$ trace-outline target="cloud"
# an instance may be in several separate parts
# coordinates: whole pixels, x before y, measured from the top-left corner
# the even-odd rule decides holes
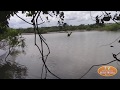
[[[90,11],[64,11],[65,17],[65,18],[64,22],[68,23],[70,25],[74,25],[87,24],[91,24],[96,22],[94,21],[93,22],[93,18],[95,20],[95,18],[98,14],[99,16],[103,14],[101,11],[91,11],[91,14]],[[30,25],[20,19],[15,15],[13,18],[12,16],[9,22],[9,26],[13,28],[21,28],[21,27],[23,28],[32,27],[32,25]],[[52,26],[56,26],[57,24],[58,18],[54,17],[50,17],[50,16],[48,17],[50,21],[49,23],[47,22],[39,26],[41,27]],[[27,21],[30,22],[31,18],[30,17],[26,17],[24,13],[23,15],[20,11],[18,14],[18,15],[23,18]],[[41,17],[42,17],[45,22],[46,20],[46,16],[48,15],[42,15],[41,13]],[[39,23],[40,23],[42,22],[40,18],[39,19]],[[112,15],[116,12],[108,11],[113,13],[112,14]]]

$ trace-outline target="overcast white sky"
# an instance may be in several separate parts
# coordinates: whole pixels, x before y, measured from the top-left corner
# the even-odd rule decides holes
[[[91,19],[96,19],[94,17],[98,15],[100,15],[98,16],[102,15],[102,12],[100,11],[91,11],[92,18],[90,15],[90,11],[64,11],[65,17],[64,23],[65,22],[69,24],[69,25],[73,25],[88,24],[92,24],[96,22]],[[25,28],[32,27],[32,25],[29,25],[29,24],[25,22],[20,19],[15,15],[13,18],[12,16],[9,22],[9,26],[13,28]],[[54,17],[49,17],[50,22],[47,22],[41,25],[40,26],[40,27],[53,26],[57,26],[57,24],[58,18]],[[23,18],[27,21],[30,22],[31,18],[30,17],[26,17],[23,13],[22,15],[20,11],[18,14],[18,15]],[[42,20],[46,20],[45,17],[46,16],[41,15],[41,17],[44,19]],[[117,13],[114,11],[106,11],[108,12],[112,12],[112,14]],[[40,18],[39,21],[41,22]]]

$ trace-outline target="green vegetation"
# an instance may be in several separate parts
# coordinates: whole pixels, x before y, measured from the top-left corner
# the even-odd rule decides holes
[[[115,23],[110,23],[112,24],[106,24],[102,26],[99,26],[95,24],[92,24],[88,25],[90,24],[86,25],[82,24],[78,26],[76,26],[68,25],[63,27],[57,26],[47,27],[43,27],[39,28],[39,31],[43,34],[44,33],[53,32],[68,31],[75,31],[76,30],[81,31],[85,30],[89,31],[94,30],[99,30],[104,31],[102,30],[109,31],[119,31],[120,29],[120,25]],[[34,32],[33,28],[20,28],[15,30],[21,31],[21,33],[34,33]]]
[[[107,25],[101,28],[104,30],[113,31],[119,31],[120,29],[120,25],[115,23],[113,24]]]
[[[22,38],[21,33],[17,30],[9,28],[7,28],[1,33],[0,34],[0,42],[6,43],[6,46],[13,47],[11,48],[18,46],[22,47],[23,49],[25,46],[24,38]],[[2,47],[0,44],[1,48],[0,46],[1,49]],[[4,47],[5,47],[5,46],[4,45]]]

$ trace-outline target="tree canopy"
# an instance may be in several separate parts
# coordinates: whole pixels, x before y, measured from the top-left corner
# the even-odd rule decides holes
[[[26,14],[26,17],[33,17],[31,21],[32,22],[33,22],[33,18],[38,14],[39,14],[39,16],[41,19],[42,21],[41,15],[40,17],[41,12],[44,16],[46,14],[52,17],[53,17],[54,14],[57,18],[58,15],[60,19],[58,22],[60,24],[61,19],[63,21],[64,19],[64,13],[59,11],[22,11],[22,14]],[[10,17],[16,15],[18,15],[16,14],[20,11],[0,11],[0,27],[3,28],[9,27],[9,23],[8,20],[10,20]],[[45,18],[48,20],[48,17]],[[63,23],[63,22],[62,22],[62,23]]]

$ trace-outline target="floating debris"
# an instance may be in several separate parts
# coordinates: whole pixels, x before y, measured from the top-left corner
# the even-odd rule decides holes
[[[111,46],[109,47],[113,47],[115,46]]]

